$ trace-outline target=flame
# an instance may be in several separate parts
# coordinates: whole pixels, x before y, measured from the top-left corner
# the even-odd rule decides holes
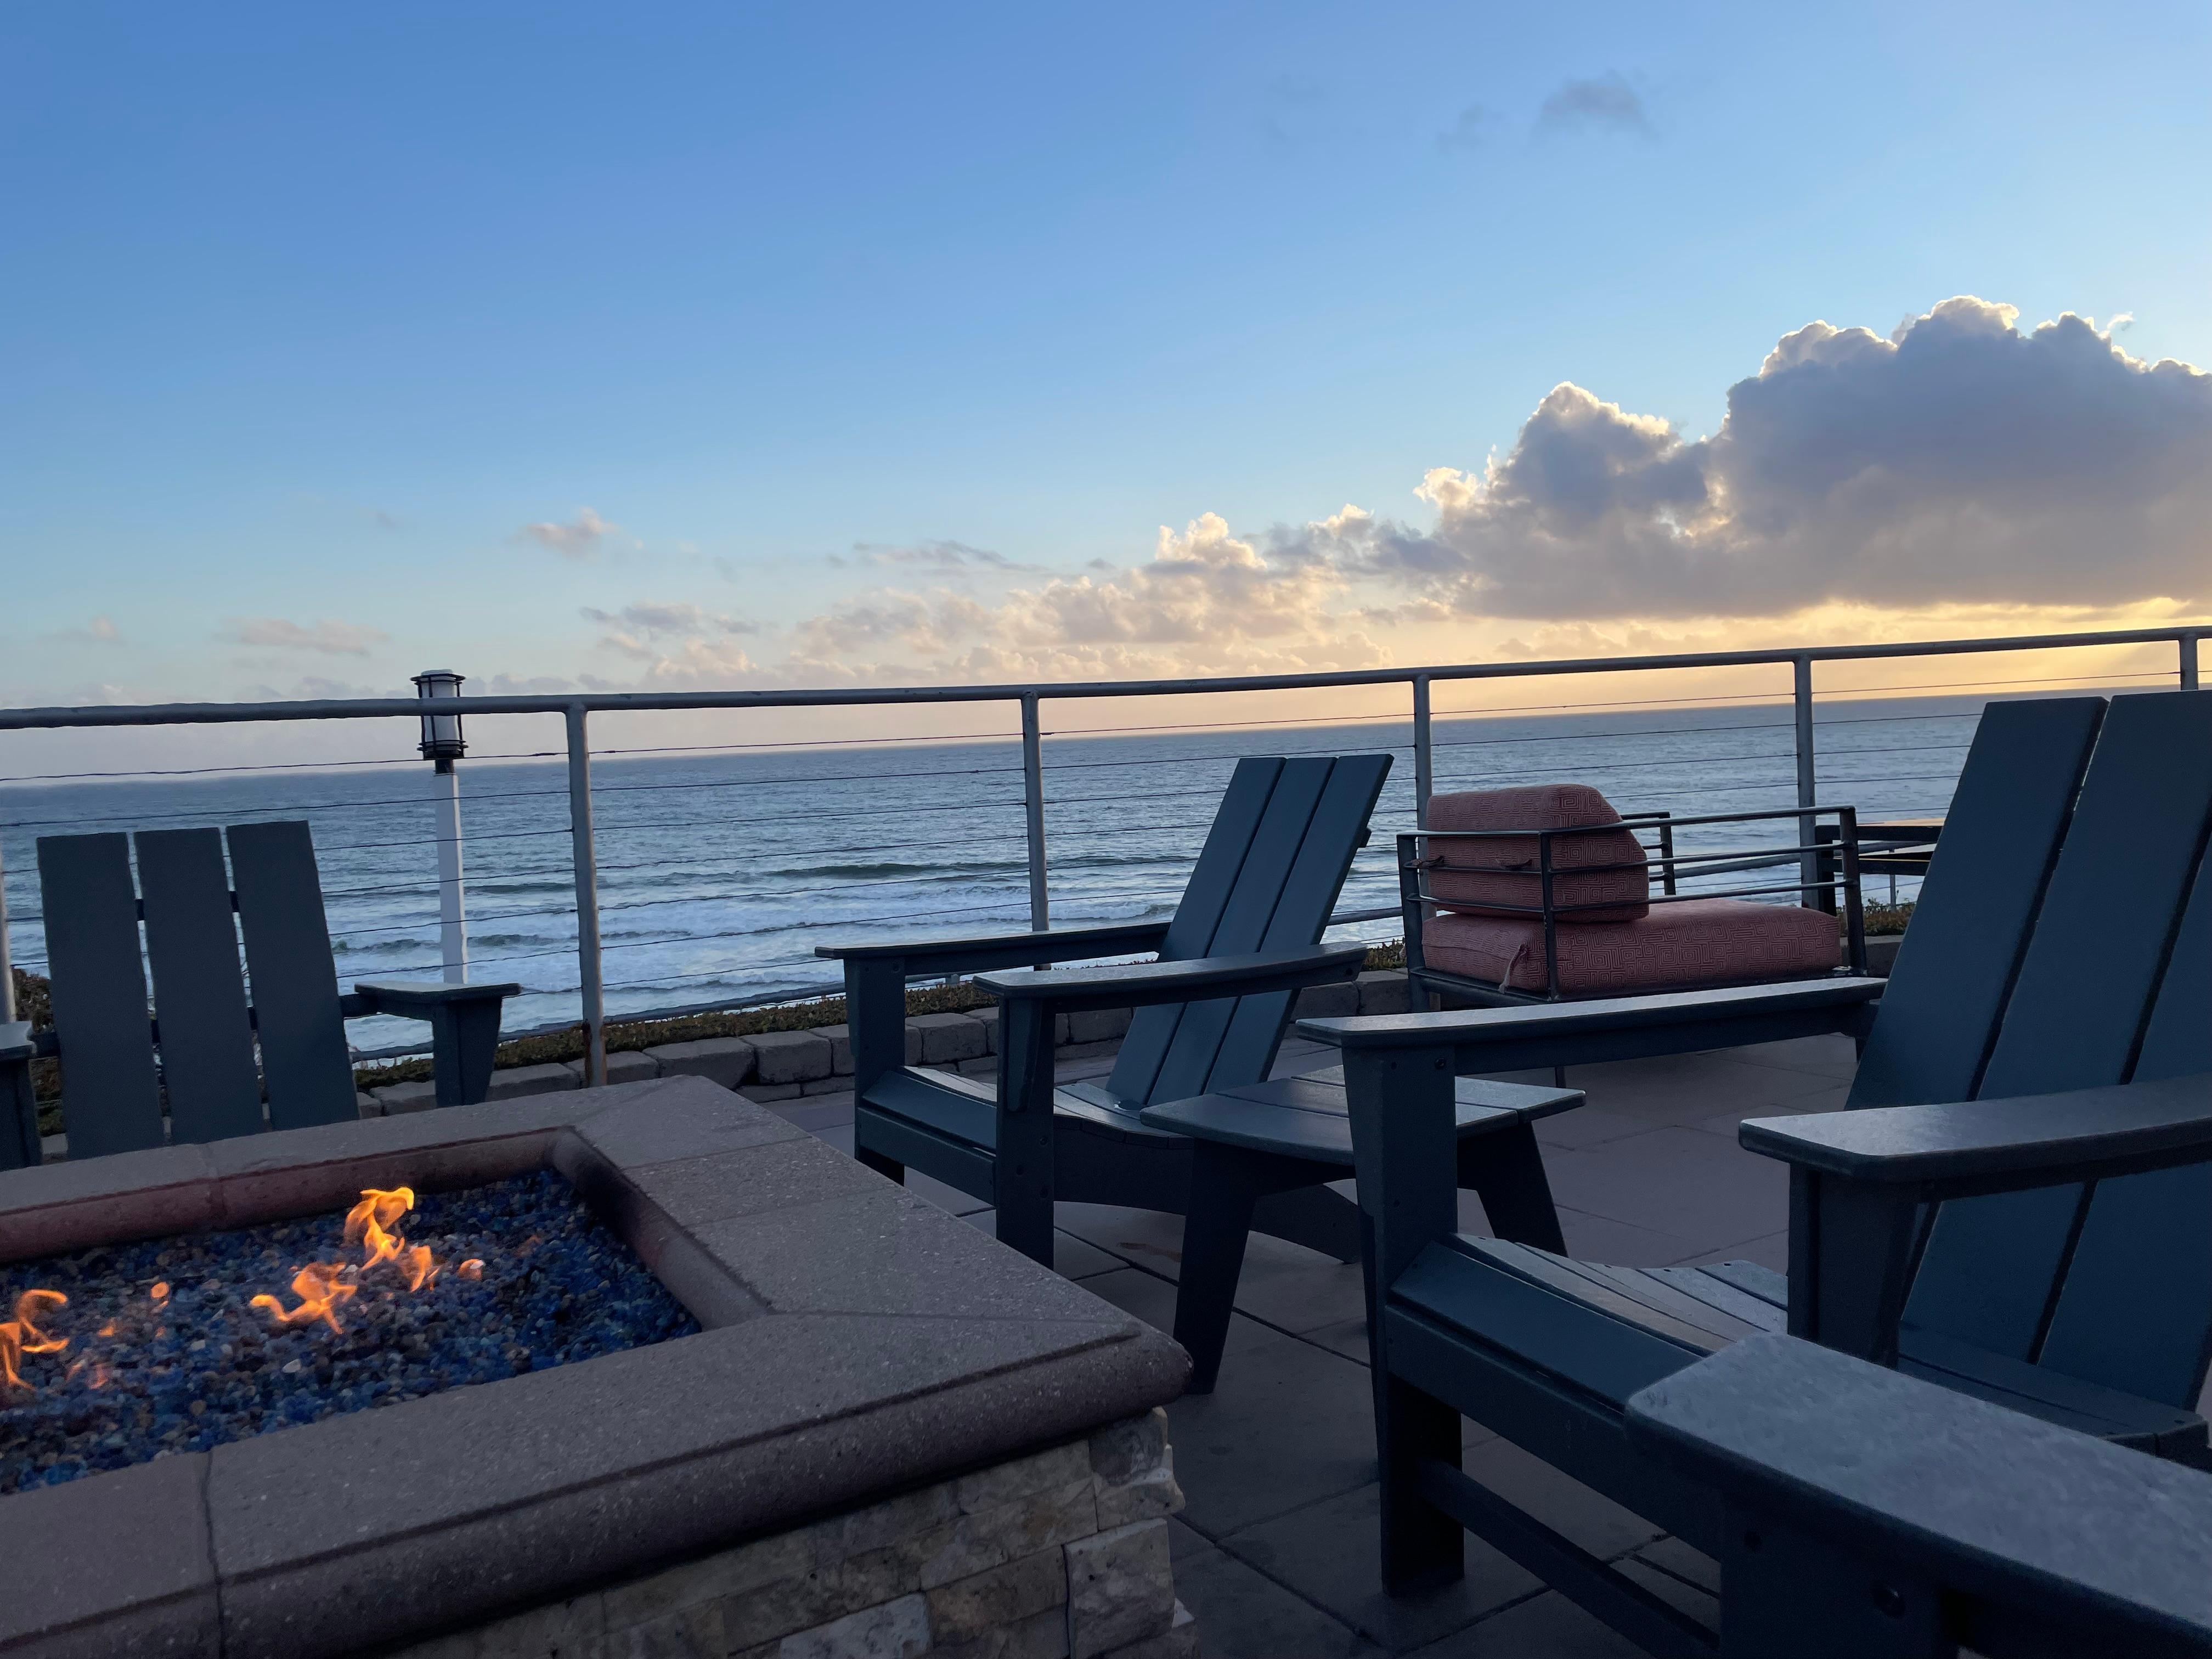
[[[152,1286],[149,1294],[152,1302],[159,1304],[167,1300],[171,1292],[171,1286],[167,1281],[159,1281]]]
[[[358,1287],[342,1276],[350,1270],[333,1264],[317,1262],[302,1267],[291,1280],[291,1291],[301,1298],[300,1307],[287,1310],[276,1297],[264,1293],[252,1297],[249,1306],[267,1309],[277,1323],[287,1326],[320,1319],[335,1332],[343,1330],[336,1316],[336,1307],[356,1294]]]
[[[70,1338],[52,1338],[39,1328],[47,1311],[67,1304],[69,1298],[64,1293],[47,1289],[30,1289],[20,1295],[15,1306],[15,1322],[21,1328],[22,1352],[28,1353],[55,1352],[66,1346]]]
[[[404,1275],[408,1291],[418,1291],[437,1276],[441,1267],[427,1245],[410,1245],[393,1227],[413,1206],[416,1193],[409,1187],[391,1189],[362,1188],[361,1200],[347,1214],[343,1235],[347,1244],[361,1246],[364,1258],[357,1264],[311,1263],[301,1269],[291,1282],[294,1293],[301,1298],[299,1306],[287,1310],[277,1297],[265,1294],[252,1297],[249,1306],[266,1309],[279,1324],[290,1325],[320,1320],[335,1331],[342,1329],[335,1315],[338,1305],[358,1292],[360,1276],[388,1261]]]
[[[410,1188],[403,1187],[392,1189],[362,1189],[362,1200],[348,1212],[343,1234],[346,1243],[362,1244],[367,1254],[362,1265],[364,1270],[398,1256],[405,1247],[404,1238],[387,1230],[413,1206],[416,1195]]]
[[[64,1293],[48,1289],[35,1288],[25,1291],[15,1300],[13,1320],[0,1323],[0,1382],[10,1386],[28,1388],[21,1373],[21,1360],[23,1355],[59,1352],[71,1339],[50,1335],[41,1326],[51,1310],[66,1304],[69,1299]]]
[[[482,1279],[484,1263],[479,1258],[469,1258],[461,1262],[456,1269],[458,1276],[472,1280]]]
[[[408,1289],[411,1291],[417,1291],[436,1275],[440,1269],[428,1246],[416,1245],[407,1249],[401,1258],[409,1274]]]

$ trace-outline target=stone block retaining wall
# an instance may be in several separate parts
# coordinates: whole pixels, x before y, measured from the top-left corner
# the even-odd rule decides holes
[[[609,1083],[629,1083],[659,1076],[698,1075],[763,1103],[849,1090],[853,1066],[848,1028],[842,1024],[806,1031],[776,1032],[678,1042],[607,1055]],[[968,1012],[943,1012],[909,1017],[905,1023],[906,1062],[975,1074],[996,1072],[999,1012],[995,1006]],[[1403,1012],[1407,1006],[1403,972],[1370,969],[1349,982],[1307,988],[1300,994],[1294,1012],[1298,1018]],[[1060,1016],[1054,1040],[1062,1058],[1108,1052],[1121,1042],[1131,1021],[1129,1009],[1109,1009]],[[583,1062],[575,1061],[501,1069],[494,1073],[489,1098],[500,1100],[583,1087]],[[362,1114],[368,1116],[426,1109],[434,1105],[434,1085],[427,1081],[389,1085],[360,1097]]]
[[[1173,1593],[1166,1517],[1181,1508],[1164,1412],[1155,1408],[1091,1436],[580,1596],[406,1648],[392,1659],[624,1659],[635,1656],[757,1659],[1195,1659],[1198,1630]]]

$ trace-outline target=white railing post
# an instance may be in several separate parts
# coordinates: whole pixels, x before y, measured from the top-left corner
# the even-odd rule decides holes
[[[1427,675],[1415,675],[1413,679],[1413,737],[1416,827],[1426,830],[1433,784],[1431,682]]]
[[[1813,657],[1802,653],[1793,658],[1793,693],[1797,805],[1806,812],[1798,821],[1798,842],[1805,850],[1801,853],[1801,882],[1809,884],[1801,895],[1800,904],[1814,904],[1817,896],[1808,886],[1820,878],[1819,855],[1813,850],[1815,821],[1810,811],[1818,802],[1814,742],[1813,670]]]
[[[1029,692],[1021,698],[1023,762],[1030,928],[1042,932],[1050,927],[1042,769],[1042,743],[1040,702],[1037,693]]]
[[[444,981],[458,985],[467,980],[468,953],[462,859],[462,839],[458,773],[450,762],[443,762],[433,775],[436,813],[441,940]]]
[[[605,1083],[605,1003],[591,789],[586,708],[580,702],[568,704],[565,714],[571,818],[572,854],[577,910],[580,997],[586,1037],[586,1086],[593,1086]]]

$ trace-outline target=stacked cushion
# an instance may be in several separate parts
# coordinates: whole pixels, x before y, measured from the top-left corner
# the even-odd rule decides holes
[[[1651,904],[1645,852],[1618,813],[1598,791],[1584,784],[1553,784],[1434,796],[1428,813],[1431,830],[1532,832],[1548,829],[1589,829],[1594,833],[1554,837],[1552,842],[1558,993],[1568,996],[1606,995],[1826,975],[1838,965],[1838,938],[1833,916],[1797,906],[1724,899],[1690,899]],[[1507,989],[1542,995],[1548,991],[1537,836],[1527,833],[1475,842],[1427,842],[1429,890],[1440,908],[1423,926],[1422,958],[1431,969]]]
[[[1462,913],[1511,916],[1541,908],[1539,838],[1531,834],[1480,842],[1434,841],[1426,844],[1427,855],[1438,861],[1430,872],[1430,890],[1439,902]],[[1552,842],[1554,906],[1578,921],[1625,921],[1648,913],[1649,884],[1644,850],[1631,830],[1624,829],[1558,837]],[[1620,816],[1596,789],[1583,784],[1551,784],[1437,795],[1431,799],[1427,827],[1432,830],[1483,831],[1589,829],[1621,824]]]

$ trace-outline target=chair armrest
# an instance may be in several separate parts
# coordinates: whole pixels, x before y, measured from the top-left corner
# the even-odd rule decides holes
[[[438,981],[372,981],[355,982],[355,1000],[360,1003],[359,1012],[425,1018],[433,1008],[500,1000],[520,994],[522,988],[519,982],[455,984]]]
[[[1128,1007],[1291,990],[1311,985],[1341,981],[1356,977],[1365,958],[1365,945],[1346,945],[1287,953],[1275,952],[1058,970],[1018,969],[978,975],[975,983],[1002,999],[1036,1000],[1059,1010]]]
[[[1463,1073],[1491,1072],[1662,1055],[1858,1029],[1887,983],[1881,978],[1837,977],[1805,981],[1563,1003],[1412,1014],[1310,1018],[1297,1023],[1303,1035],[1349,1051],[1452,1047],[1455,1070]]]
[[[1742,1122],[1738,1139],[1745,1148],[1831,1178],[1885,1188],[1908,1188],[1922,1200],[2029,1188],[2212,1160],[2212,1073],[2031,1097],[1929,1105],[1864,1109]]]
[[[0,1064],[30,1060],[37,1050],[32,1038],[30,1024],[26,1021],[0,1024]]]
[[[1158,950],[1170,924],[1161,921],[981,935],[939,935],[854,945],[817,945],[817,956],[852,962],[902,959],[923,974],[967,972]]]
[[[1936,1594],[1965,1624],[1951,1632],[1978,1651],[2160,1654],[2212,1651],[2212,1580],[2203,1572],[2203,1539],[2212,1535],[2212,1480],[2202,1474],[1790,1337],[1759,1334],[1674,1373],[1631,1397],[1625,1410],[1629,1443],[1720,1493],[1741,1518],[1723,1539],[1723,1594],[1737,1611],[1777,1620],[1745,1632],[1751,1651],[1790,1651],[1828,1608],[1853,1616],[1822,1593],[1849,1585],[1863,1607],[1869,1574],[1901,1590],[1904,1609],[1924,1609]],[[1816,1559],[1773,1531],[1788,1528],[1812,1540]]]
[[[358,981],[354,997],[341,1001],[361,1004],[359,1011],[427,1021],[433,1031],[433,1068],[436,1102],[441,1106],[474,1104],[485,1100],[495,1064],[504,999],[520,993],[520,983],[454,984],[433,981]]]

